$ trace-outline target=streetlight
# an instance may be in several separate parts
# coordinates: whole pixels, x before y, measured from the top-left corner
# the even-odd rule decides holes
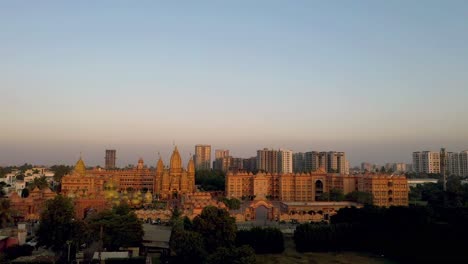
[[[68,263],[70,263],[70,248],[72,241],[73,240],[67,240],[66,243],[68,246]]]

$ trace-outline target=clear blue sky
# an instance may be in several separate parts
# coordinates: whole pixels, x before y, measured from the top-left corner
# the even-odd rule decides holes
[[[0,1],[0,12],[0,165],[25,163],[73,163],[82,151],[88,165],[103,164],[104,148],[116,148],[119,165],[135,163],[141,155],[148,164],[155,164],[158,151],[168,161],[174,139],[181,150],[185,164],[196,143],[210,144],[215,148],[227,148],[236,156],[247,157],[255,155],[257,149],[265,147],[288,148],[295,151],[322,150],[346,151],[353,166],[363,161],[382,162],[411,161],[411,152],[418,150],[438,150],[442,145],[453,151],[468,149],[468,1],[268,1]]]

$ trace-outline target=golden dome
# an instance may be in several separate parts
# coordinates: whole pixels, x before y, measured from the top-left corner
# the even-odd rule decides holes
[[[170,169],[173,170],[180,170],[182,168],[182,164],[181,157],[178,151],[177,146],[176,146],[172,154],[170,162]]]
[[[82,176],[84,176],[86,173],[86,167],[84,162],[81,157],[80,158],[77,162],[75,166],[74,171],[75,172]]]
[[[145,198],[145,202],[149,203],[152,202],[152,195],[150,191],[148,191],[147,193],[146,191]]]

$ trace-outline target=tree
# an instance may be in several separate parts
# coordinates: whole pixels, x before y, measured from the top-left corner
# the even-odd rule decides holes
[[[203,237],[199,233],[191,231],[181,230],[174,230],[170,242],[171,248],[176,254],[176,263],[202,263],[206,256],[206,252],[204,248],[204,244]]]
[[[12,212],[10,204],[10,200],[3,198],[1,198],[0,201],[0,228],[2,228],[6,227],[8,223],[12,222]]]
[[[252,264],[256,263],[256,258],[254,250],[250,246],[244,245],[240,247],[234,247],[228,248],[222,247],[218,248],[215,252],[208,257],[206,263],[209,264]]]
[[[345,197],[345,198],[347,201],[351,201],[364,204],[372,204],[373,198],[372,194],[367,192],[354,191],[350,193],[348,193]]]
[[[52,249],[53,251],[58,252],[63,249],[67,240],[72,240],[75,234],[73,234],[74,226],[73,228],[74,216],[74,207],[71,199],[61,195],[57,195],[55,198],[47,201],[44,209],[40,216],[40,223],[37,231],[38,243]]]
[[[205,207],[200,215],[194,218],[193,223],[193,230],[200,233],[204,239],[205,244],[205,248],[208,252],[212,252],[215,248],[220,247],[229,247],[234,244],[237,230],[234,217],[233,219],[226,210],[217,208],[212,206],[207,206],[209,207]]]
[[[29,189],[25,188],[24,188],[21,193],[21,197],[23,198],[27,198],[29,195]]]
[[[237,232],[236,239],[236,245],[240,246],[243,245],[249,245],[254,249],[257,254],[278,254],[283,252],[285,248],[284,245],[284,240],[283,233],[279,229],[275,228],[265,228],[255,227],[249,230],[241,230]]]
[[[196,184],[201,186],[201,190],[202,189],[206,191],[213,191],[224,190],[225,188],[225,174],[223,171],[215,170],[197,170],[195,173],[195,178]]]
[[[32,190],[37,187],[37,188],[42,189],[43,189],[49,186],[49,185],[45,176],[41,176],[40,178],[35,178],[29,185],[28,183],[28,187],[31,191]]]
[[[65,175],[69,174],[72,170],[73,169],[71,166],[61,165],[55,165],[50,168],[54,173],[54,181],[59,182],[61,182],[62,177]]]
[[[231,198],[231,199],[224,197],[220,199],[229,209],[234,210],[240,209],[241,201],[235,198]]]
[[[112,210],[106,210],[90,216],[91,217],[85,220],[89,228],[92,240],[96,241],[99,240],[101,227],[103,228],[103,246],[108,250],[116,250],[120,247],[140,246],[142,242],[144,232],[141,221],[137,217],[135,213],[131,211],[129,205],[123,204],[113,208]]]

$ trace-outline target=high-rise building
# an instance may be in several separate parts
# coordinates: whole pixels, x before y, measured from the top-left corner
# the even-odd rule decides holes
[[[279,153],[278,158],[278,169],[280,173],[292,173],[293,171],[293,164],[292,151],[290,150],[286,150],[280,149],[278,153]]]
[[[202,145],[200,144],[195,146],[195,156],[194,154],[195,168],[198,170],[209,170],[211,167],[211,146],[209,145]]]
[[[222,150],[219,149],[215,150],[215,159],[222,158],[230,156],[229,154],[229,150]]]
[[[116,166],[116,150],[106,150],[105,161],[105,169],[114,169]]]
[[[461,152],[460,151],[459,158],[459,170],[460,176],[466,177],[467,175],[468,177],[468,150],[466,150]]]
[[[277,173],[279,172],[278,159],[279,155],[279,151],[275,150],[270,150],[267,148],[262,149],[264,150],[258,150],[257,153],[257,169],[263,171],[271,173]]]
[[[249,172],[253,172],[257,171],[257,157],[249,157],[251,158],[243,159],[243,169]]]
[[[313,151],[309,152],[306,152],[304,157],[305,161],[304,164],[306,172],[313,172],[319,169],[319,168],[327,172],[332,173],[349,174],[349,163],[346,159],[345,152],[334,152],[336,151],[322,152]]]
[[[293,172],[296,173],[300,173],[305,172],[305,153],[300,152],[298,153],[293,153],[292,157],[293,161]]]
[[[421,173],[436,174],[440,173],[440,153],[438,152],[424,151],[420,152],[413,152],[413,171],[416,173]]]

